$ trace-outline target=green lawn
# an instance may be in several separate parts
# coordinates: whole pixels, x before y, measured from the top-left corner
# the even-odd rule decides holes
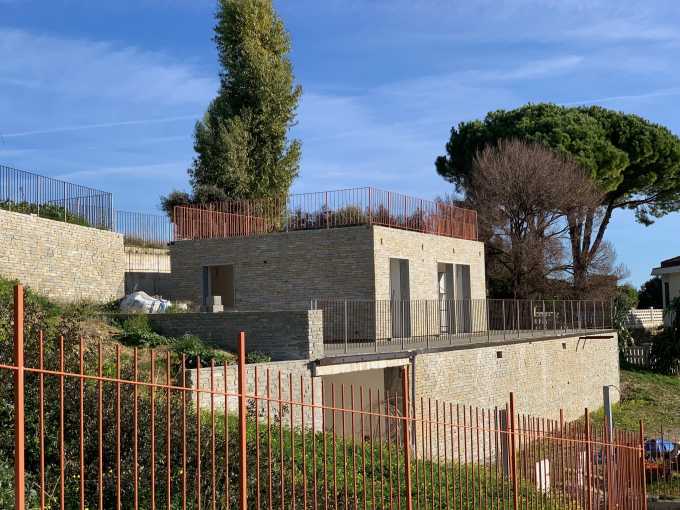
[[[639,370],[621,370],[621,397],[620,403],[615,405],[613,409],[615,427],[636,431],[639,427],[639,419],[643,420],[647,436],[658,435],[663,428],[664,434],[680,439],[680,377],[662,375],[651,372]],[[603,420],[603,413],[601,409],[593,415],[594,420],[599,421]]]

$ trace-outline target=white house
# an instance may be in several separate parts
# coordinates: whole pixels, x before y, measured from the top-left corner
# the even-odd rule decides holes
[[[659,267],[653,268],[651,274],[660,277],[662,282],[662,287],[663,303],[664,309],[668,306],[674,298],[680,296],[680,256],[678,256],[661,262]]]

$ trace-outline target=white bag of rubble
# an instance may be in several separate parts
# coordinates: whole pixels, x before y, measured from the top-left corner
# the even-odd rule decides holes
[[[126,296],[122,299],[119,306],[121,311],[127,313],[165,313],[171,305],[170,301],[159,298],[155,298],[142,291],[137,291]]]

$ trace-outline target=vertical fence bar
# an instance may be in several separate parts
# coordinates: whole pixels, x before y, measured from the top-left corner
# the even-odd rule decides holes
[[[413,510],[411,468],[409,428],[410,422],[408,392],[409,387],[408,374],[408,367],[404,366],[402,369],[402,414],[404,418],[403,435],[404,460],[405,482],[406,510]]]
[[[639,434],[640,456],[641,486],[641,495],[642,509],[647,510],[647,501],[646,484],[645,461],[644,431],[644,425],[642,420],[639,420]]]
[[[586,483],[587,491],[586,510],[592,510],[592,445],[590,417],[588,409],[586,408],[584,413],[585,419],[586,454],[586,476],[587,478]]]
[[[238,390],[239,412],[239,506],[240,510],[247,510],[248,497],[247,490],[247,444],[246,440],[247,426],[246,419],[247,415],[246,380],[245,355],[246,356],[245,333],[240,331],[238,343]]]
[[[509,409],[509,417],[507,417],[508,426],[509,460],[510,475],[511,479],[513,494],[513,510],[517,510],[519,501],[518,499],[519,483],[517,476],[516,467],[515,434],[516,436],[515,410],[514,393],[510,392]]]
[[[16,367],[15,374],[15,456],[14,464],[15,472],[15,510],[25,510],[25,482],[24,421],[24,293],[23,286],[19,284],[14,286],[14,362]]]

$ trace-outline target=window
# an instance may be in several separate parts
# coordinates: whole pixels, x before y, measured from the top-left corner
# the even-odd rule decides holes
[[[670,291],[669,282],[664,282],[664,298],[663,303],[665,308],[670,306]]]

